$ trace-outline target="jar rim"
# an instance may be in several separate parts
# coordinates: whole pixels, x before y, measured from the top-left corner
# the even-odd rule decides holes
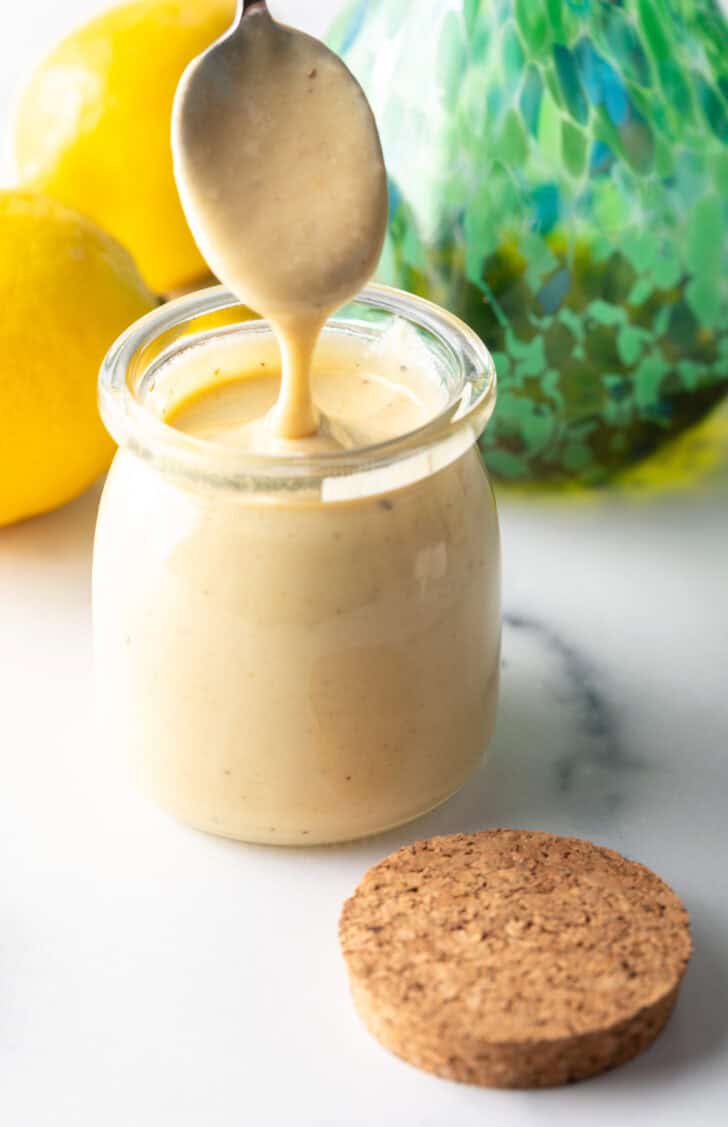
[[[205,316],[240,305],[239,299],[223,286],[210,287],[170,301],[133,323],[110,348],[101,366],[98,385],[99,407],[104,424],[117,444],[158,465],[165,472],[234,488],[251,489],[294,483],[296,488],[315,487],[324,479],[379,469],[416,455],[439,443],[457,438],[463,446],[477,441],[493,413],[496,395],[496,372],[491,354],[479,337],[466,323],[427,299],[381,284],[369,284],[351,302],[389,313],[432,335],[445,348],[457,365],[458,385],[441,411],[417,429],[366,447],[322,453],[306,457],[277,453],[250,453],[184,433],[166,422],[139,399],[128,379],[143,354],[165,333]],[[220,335],[268,330],[267,323],[259,319],[186,336],[154,358],[157,366],[176,352]],[[335,328],[359,323],[335,314],[326,324]]]

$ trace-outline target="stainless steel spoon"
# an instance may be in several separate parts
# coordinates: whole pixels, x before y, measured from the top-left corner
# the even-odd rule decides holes
[[[178,87],[173,116],[173,147],[178,188],[192,232],[213,271],[246,303],[276,322],[306,313],[323,318],[357,292],[375,270],[386,228],[387,195],[385,170],[375,120],[361,88],[341,60],[318,40],[273,20],[264,0],[240,0],[236,19],[229,32],[189,65]]]

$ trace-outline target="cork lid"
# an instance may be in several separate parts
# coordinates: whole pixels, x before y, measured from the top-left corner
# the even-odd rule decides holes
[[[650,869],[587,841],[539,832],[500,829],[469,835],[437,837],[399,850],[370,869],[341,912],[340,937],[355,1003],[366,1026],[389,1049],[415,1065],[448,1078],[501,1087],[547,1086],[580,1079],[628,1060],[650,1044],[670,1015],[692,949],[687,912],[676,894]]]

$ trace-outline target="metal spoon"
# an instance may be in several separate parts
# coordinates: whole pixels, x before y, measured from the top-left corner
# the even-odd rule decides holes
[[[374,271],[381,249],[386,225],[387,195],[385,170],[375,120],[361,88],[341,60],[317,39],[273,21],[263,0],[240,0],[236,19],[229,32],[189,65],[178,87],[173,116],[173,147],[178,188],[192,232],[213,271],[245,302],[281,326],[296,318],[319,322],[356,293]]]

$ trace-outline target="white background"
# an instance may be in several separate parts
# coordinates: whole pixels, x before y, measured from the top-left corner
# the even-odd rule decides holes
[[[341,1127],[352,1124],[392,1127],[608,1127],[656,1122],[661,1127],[719,1127],[728,1105],[728,818],[728,701],[725,674],[728,639],[728,463],[701,487],[653,498],[604,495],[577,502],[499,493],[504,545],[504,672],[498,732],[487,764],[458,797],[414,826],[367,843],[328,850],[290,851],[239,846],[185,830],[135,797],[110,771],[93,723],[88,586],[97,489],[55,514],[0,531],[0,1123],[5,1127]],[[364,1033],[353,1013],[335,938],[339,907],[370,863],[415,837],[502,824],[535,827],[593,837],[655,867],[685,897],[694,922],[696,950],[676,1015],[655,1048],[620,1071],[569,1089],[540,1093],[491,1093],[438,1081],[392,1058]],[[29,61],[79,18],[100,6],[92,1],[1,0],[0,112]],[[282,18],[320,32],[335,1],[280,0],[270,6]]]

